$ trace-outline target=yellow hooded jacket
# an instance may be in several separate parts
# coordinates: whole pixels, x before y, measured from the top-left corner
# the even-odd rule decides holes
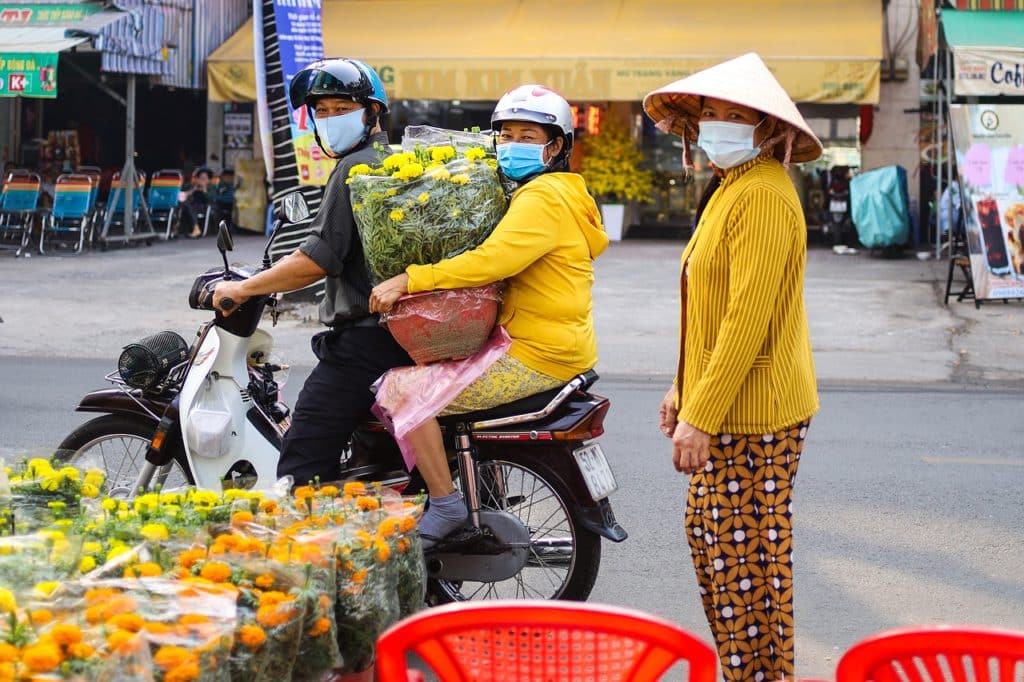
[[[522,186],[513,194],[508,211],[489,237],[478,248],[432,265],[412,265],[407,268],[409,292],[479,286],[507,279],[498,321],[513,339],[509,354],[533,370],[567,381],[577,374],[593,368],[598,360],[592,315],[593,260],[604,251],[608,243],[597,206],[587,190],[582,176],[572,173],[547,173]]]

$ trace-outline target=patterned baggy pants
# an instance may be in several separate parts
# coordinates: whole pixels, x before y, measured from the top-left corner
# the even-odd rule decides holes
[[[711,455],[705,468],[691,477],[686,516],[686,529],[704,608],[720,657],[725,681],[770,682],[794,675],[794,640],[792,566],[792,490],[809,421],[769,434],[758,435],[722,434],[711,438]]]

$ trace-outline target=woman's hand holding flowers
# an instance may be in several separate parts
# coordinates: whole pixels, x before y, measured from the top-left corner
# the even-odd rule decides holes
[[[374,313],[389,312],[400,297],[408,293],[408,274],[402,273],[382,282],[373,288],[369,301],[370,311]]]

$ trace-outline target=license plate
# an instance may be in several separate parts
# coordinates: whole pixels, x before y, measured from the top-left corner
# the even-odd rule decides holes
[[[574,450],[573,454],[583,475],[589,491],[595,501],[605,498],[617,489],[617,483],[604,454],[599,444],[595,443]]]
[[[842,213],[846,212],[847,208],[847,202],[843,201],[836,200],[832,200],[830,203],[830,212]]]

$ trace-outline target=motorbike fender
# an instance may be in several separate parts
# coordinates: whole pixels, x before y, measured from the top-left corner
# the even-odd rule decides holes
[[[548,472],[556,477],[568,492],[570,499],[565,501],[576,521],[589,530],[617,543],[626,540],[629,533],[618,524],[608,498],[597,501],[593,500],[571,450],[578,442],[569,447],[554,447],[543,445],[526,445],[515,447],[500,443],[477,442],[479,461],[503,460],[522,465],[529,468]]]
[[[88,412],[112,414],[126,414],[140,417],[153,421],[154,428],[172,400],[163,398],[144,395],[137,395],[133,398],[116,388],[95,390],[85,395],[80,401],[75,410],[79,412]]]
[[[427,575],[433,579],[453,581],[466,581],[497,582],[512,578],[521,572],[528,560],[530,540],[529,533],[519,520],[504,511],[480,511],[482,525],[489,529],[493,537],[459,551],[426,552]],[[478,545],[488,545],[490,550]]]

